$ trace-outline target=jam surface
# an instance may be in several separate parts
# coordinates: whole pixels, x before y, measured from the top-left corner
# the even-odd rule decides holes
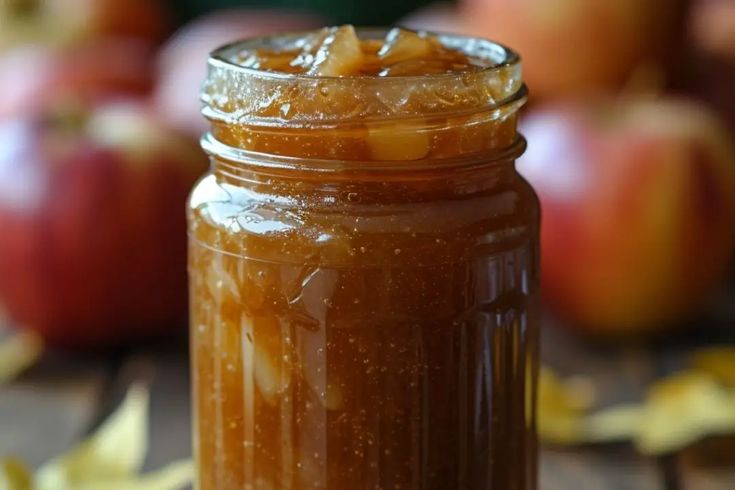
[[[198,490],[532,490],[536,488],[535,373],[537,360],[538,204],[532,189],[516,173],[512,161],[519,152],[514,114],[455,114],[451,109],[431,116],[331,124],[290,125],[278,110],[256,114],[276,121],[213,119],[212,138],[227,147],[247,151],[249,161],[237,161],[211,146],[212,170],[193,190],[188,209],[190,245],[191,335]],[[242,50],[237,54],[240,65],[266,70],[346,79],[471,73],[483,66],[462,52],[446,48],[432,36],[391,29],[384,40],[358,39],[350,26],[305,35],[299,49]],[[338,99],[325,104],[342,117]],[[272,155],[281,158],[279,165],[265,164]],[[278,104],[290,102],[285,89]]]
[[[271,49],[247,50],[240,53],[235,61],[242,66],[255,69],[287,73],[294,73],[322,77],[345,76],[415,76],[476,70],[488,66],[479,59],[473,59],[459,50],[446,48],[434,35],[398,28],[391,29],[383,40],[375,39],[360,40],[353,26],[347,26],[325,28],[317,32],[306,35],[291,48],[279,50]]]

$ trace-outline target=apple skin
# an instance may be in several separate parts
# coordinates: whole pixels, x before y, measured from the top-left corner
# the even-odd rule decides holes
[[[576,0],[463,0],[461,7],[473,33],[501,42],[519,52],[524,61],[524,76],[531,90],[532,97],[543,99],[563,97],[618,88],[627,82],[636,70],[648,68],[656,71],[672,59],[683,39],[686,0],[626,0],[604,1]]]
[[[88,104],[123,95],[145,95],[151,91],[153,84],[153,52],[148,44],[139,40],[124,38],[107,38],[71,47],[59,48],[38,45],[15,48],[0,54],[0,118],[36,111],[51,105],[66,103],[71,104],[77,103]]]
[[[677,324],[696,312],[724,278],[735,247],[735,148],[720,121],[702,106],[684,100],[666,99],[641,101],[601,100],[595,102],[559,103],[540,108],[526,117],[521,129],[530,142],[528,150],[517,166],[538,192],[542,208],[541,255],[543,292],[549,306],[569,325],[585,332],[606,336],[639,336]]]
[[[220,11],[203,16],[180,29],[162,48],[158,61],[158,83],[153,99],[153,104],[161,118],[173,126],[197,138],[208,129],[208,124],[201,114],[199,91],[206,75],[207,62],[209,53],[220,46],[241,39],[272,34],[312,29],[325,25],[325,21],[313,16],[285,11],[265,10],[243,10]]]
[[[0,3],[0,50],[31,44],[42,44],[56,46],[67,46],[108,36],[127,36],[156,41],[161,40],[168,31],[168,14],[161,0],[5,0]]]
[[[731,0],[694,0],[689,26],[691,34],[690,45],[686,54],[687,63],[682,63],[679,70],[676,88],[706,102],[729,122],[732,129],[732,134],[735,135],[735,66],[735,3]]]
[[[730,63],[735,64],[735,3],[731,0],[695,0],[693,4],[689,27],[695,44],[704,51],[730,61]]]
[[[35,330],[52,344],[70,348],[88,348],[108,346],[162,334],[183,326],[187,308],[185,203],[190,188],[206,166],[206,158],[190,140],[164,127],[134,101],[91,109],[89,113],[44,118],[37,114],[0,121],[0,225],[0,302],[16,326]]]

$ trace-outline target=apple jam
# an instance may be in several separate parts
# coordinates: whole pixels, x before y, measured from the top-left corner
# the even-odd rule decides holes
[[[436,36],[403,31],[359,30],[348,27],[244,41],[214,51],[203,90],[204,112],[213,129],[201,140],[213,166],[192,192],[188,210],[190,254],[191,338],[195,423],[194,435],[198,490],[406,489],[527,490],[536,488],[535,396],[538,326],[538,203],[532,188],[515,172],[514,163],[525,147],[516,130],[517,111],[526,99],[517,55],[490,41],[458,36]]]

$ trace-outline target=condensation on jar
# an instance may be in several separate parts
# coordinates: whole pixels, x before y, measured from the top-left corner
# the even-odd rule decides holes
[[[517,111],[526,99],[517,55],[496,43],[458,36],[438,36],[440,43],[487,62],[482,69],[407,77],[354,76],[342,78],[276,73],[242,66],[235,61],[243,49],[276,48],[299,42],[299,35],[245,41],[217,50],[209,60],[209,74],[203,90],[204,112],[213,126],[202,142],[211,159],[211,170],[193,190],[188,207],[192,366],[195,420],[194,441],[198,490],[344,489],[531,490],[536,488],[535,386],[538,357],[538,202],[531,187],[516,173],[514,162],[526,145],[516,131]],[[383,39],[385,31],[359,31],[365,41]]]

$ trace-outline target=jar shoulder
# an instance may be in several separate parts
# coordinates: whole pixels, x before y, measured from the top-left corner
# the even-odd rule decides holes
[[[530,185],[518,175],[514,175],[499,185],[473,192],[450,196],[438,193],[433,200],[430,193],[420,199],[394,199],[388,191],[384,199],[362,199],[359,188],[332,189],[333,193],[315,193],[308,198],[293,199],[283,195],[225,182],[211,174],[202,178],[191,194],[188,211],[190,235],[201,242],[227,251],[276,259],[283,254],[293,259],[316,256],[343,261],[385,261],[387,257],[398,257],[405,252],[412,254],[399,260],[451,260],[462,254],[475,253],[478,248],[503,248],[519,241],[537,240],[539,213],[538,199]]]

